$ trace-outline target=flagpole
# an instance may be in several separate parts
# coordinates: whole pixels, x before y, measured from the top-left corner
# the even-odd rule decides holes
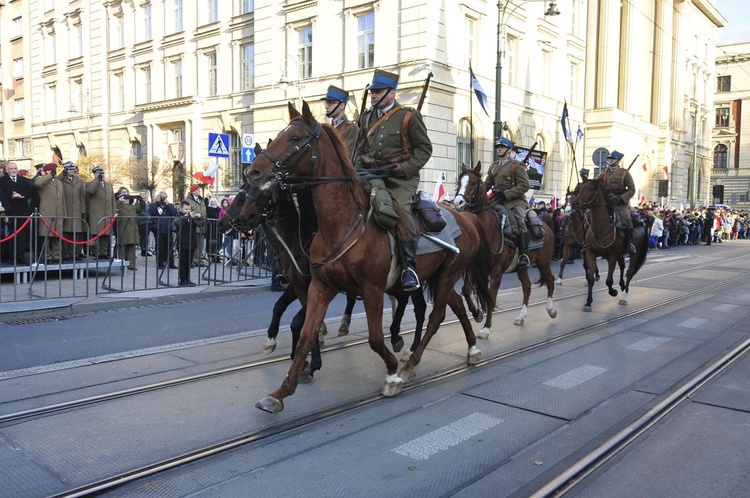
[[[472,71],[471,58],[469,66],[470,70],[469,77],[469,114],[470,136],[470,156],[469,167],[473,167],[474,163],[473,156],[474,136],[473,119],[473,95],[472,95],[474,91],[473,86],[472,76]]]

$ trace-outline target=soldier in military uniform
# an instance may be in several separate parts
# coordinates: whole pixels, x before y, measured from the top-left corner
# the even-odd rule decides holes
[[[633,179],[628,170],[620,167],[620,162],[624,155],[614,149],[608,157],[608,167],[596,179],[601,180],[604,185],[608,200],[618,215],[619,221],[624,226],[623,230],[624,236],[624,244],[630,254],[635,254],[637,251],[635,247],[631,242],[633,233],[633,223],[630,211],[628,205],[629,200],[635,193],[635,185]]]
[[[86,184],[86,193],[88,199],[86,213],[88,217],[89,228],[92,236],[96,235],[102,230],[109,225],[116,213],[116,202],[112,183],[105,181],[105,171],[101,166],[97,165],[91,170],[95,177]],[[105,259],[109,258],[112,230],[110,226],[97,240],[90,249],[91,253],[99,259]]]
[[[207,217],[207,207],[200,193],[200,186],[194,183],[190,188],[189,193],[184,200],[190,205],[191,211],[200,214],[204,221]],[[204,223],[199,224],[201,225],[196,225],[196,241],[193,247],[192,263],[191,266],[194,267],[207,266],[202,261],[203,247],[204,249],[206,234],[206,227]]]
[[[85,182],[76,174],[77,168],[73,163],[69,161],[62,164],[64,174],[60,179],[62,183],[67,216],[63,222],[63,232],[65,239],[77,242],[82,242],[86,240],[86,228],[83,222],[85,217],[86,199]],[[67,242],[63,241],[62,251],[63,261],[72,260],[74,255],[79,258],[83,257],[83,252],[71,242]]]
[[[415,109],[403,107],[395,99],[395,92],[398,82],[398,75],[377,69],[369,88],[373,105],[371,109],[361,117],[362,136],[358,147],[356,163],[357,168],[377,167],[387,170],[389,175],[384,179],[385,187],[396,202],[394,206],[398,214],[399,221],[395,228],[402,264],[401,284],[405,291],[417,290],[421,285],[415,270],[416,242],[416,235],[411,212],[411,207],[420,179],[420,171],[431,157],[432,145],[420,112]]]
[[[332,85],[330,85],[325,96],[321,99],[324,103],[327,118],[331,119],[331,123],[338,132],[347,147],[350,154],[353,152],[359,130],[358,126],[347,118],[345,111],[349,99],[348,92]]]
[[[528,250],[529,242],[529,236],[525,221],[529,205],[525,195],[530,188],[528,173],[523,163],[512,158],[511,153],[515,143],[504,137],[497,140],[495,144],[499,159],[490,166],[485,183],[486,191],[493,191],[492,203],[501,203],[513,214],[517,222],[519,234],[516,242],[520,252],[518,263],[518,268],[525,268],[529,266]]]

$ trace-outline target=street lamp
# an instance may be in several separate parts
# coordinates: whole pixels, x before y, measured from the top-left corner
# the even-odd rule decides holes
[[[692,125],[693,145],[692,157],[689,174],[690,180],[690,185],[689,200],[691,209],[695,209],[696,205],[697,195],[698,190],[697,185],[698,179],[697,156],[697,147],[698,143],[697,130],[697,123],[699,119],[703,119],[707,114],[715,110],[711,109],[704,112],[699,116],[697,112],[695,113]]]
[[[297,101],[297,109],[301,109],[302,103],[302,90],[304,87],[301,71],[302,71],[302,66],[296,56],[289,54],[287,54],[282,62],[282,75],[279,81],[279,87],[286,92],[290,85],[297,87],[298,92]],[[297,76],[296,79],[290,80],[287,76],[287,66],[289,60],[293,61]]]
[[[514,2],[511,0],[499,0],[497,5],[498,9],[497,40],[496,86],[495,100],[496,104],[494,120],[493,125],[494,139],[493,143],[501,138],[503,128],[501,118],[501,97],[502,59],[504,55],[504,50],[503,28],[507,21],[521,4],[536,2],[548,2],[548,7],[544,15],[547,16],[555,16],[560,14],[555,1],[541,0],[517,0]],[[493,146],[493,156],[496,161],[497,158],[497,151]],[[507,10],[509,6],[512,7],[509,13]]]

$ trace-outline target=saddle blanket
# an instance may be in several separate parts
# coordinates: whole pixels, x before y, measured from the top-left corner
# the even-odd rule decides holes
[[[461,230],[453,214],[448,210],[439,205],[442,215],[446,221],[446,227],[439,233],[430,235],[452,245],[455,245],[455,239],[461,235]],[[442,251],[446,249],[422,235],[418,240],[416,255],[428,254]],[[389,231],[389,237],[391,254],[395,254],[395,239]]]

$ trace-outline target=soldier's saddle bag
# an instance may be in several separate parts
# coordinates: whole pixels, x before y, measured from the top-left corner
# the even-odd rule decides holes
[[[527,226],[529,230],[530,234],[533,239],[543,239],[545,234],[543,226],[544,222],[540,219],[536,217],[531,218],[527,218]]]
[[[440,209],[436,203],[430,200],[417,198],[412,206],[412,210],[420,224],[423,233],[440,233],[446,226],[446,221]]]

